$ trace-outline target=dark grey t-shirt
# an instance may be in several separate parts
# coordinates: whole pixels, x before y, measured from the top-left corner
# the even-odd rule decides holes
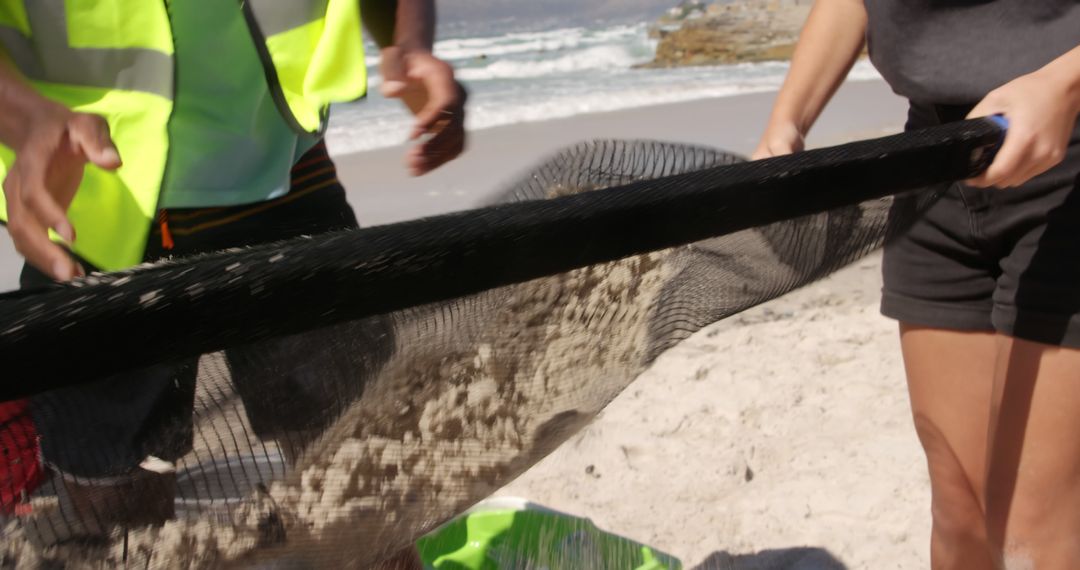
[[[865,0],[869,17],[868,36],[871,61],[898,94],[918,102],[951,104],[976,103],[991,90],[1019,76],[1036,70],[1080,44],[1080,0]]]

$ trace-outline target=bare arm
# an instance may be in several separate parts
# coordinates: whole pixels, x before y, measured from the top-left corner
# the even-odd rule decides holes
[[[430,52],[433,48],[435,38],[436,18],[436,11],[434,0],[398,0],[397,15],[394,38],[395,44],[409,51],[416,51],[420,50]]]
[[[399,98],[417,118],[408,138],[419,142],[407,151],[406,164],[412,175],[422,175],[457,157],[464,150],[466,137],[464,128],[466,91],[454,78],[453,68],[432,54],[435,39],[436,15],[434,0],[399,0],[387,2],[379,0],[363,0],[366,26],[381,48],[382,94],[389,98]]]
[[[762,158],[802,150],[804,138],[855,62],[864,45],[867,20],[866,10],[862,0],[819,0],[814,3],[793,55],[789,72],[775,102],[765,133],[754,154],[754,158]]]
[[[395,46],[410,50],[425,50],[430,52],[434,43],[436,15],[434,0],[361,0],[361,7],[366,28],[380,48]]]
[[[1052,62],[1044,68],[1044,72],[1051,73],[1060,74],[1063,85],[1073,105],[1080,106],[1080,44],[1078,46]]]

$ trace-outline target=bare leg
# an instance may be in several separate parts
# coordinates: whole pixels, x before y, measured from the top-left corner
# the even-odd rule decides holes
[[[963,332],[919,327],[901,323],[901,340],[915,427],[927,457],[932,493],[931,567],[936,570],[955,569],[994,569],[993,556],[987,539],[982,497],[991,399],[998,341],[995,333]]]
[[[1080,565],[1080,406],[1080,351],[1003,337],[999,341],[988,454],[990,459],[986,475],[986,508],[989,539],[998,552],[1003,552],[1007,568],[1034,568],[1041,570],[1076,568]]]

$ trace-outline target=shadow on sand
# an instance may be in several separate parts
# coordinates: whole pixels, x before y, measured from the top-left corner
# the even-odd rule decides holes
[[[735,555],[721,551],[715,552],[690,570],[847,570],[847,567],[826,550],[813,547],[798,547],[785,549],[767,550],[756,553]]]

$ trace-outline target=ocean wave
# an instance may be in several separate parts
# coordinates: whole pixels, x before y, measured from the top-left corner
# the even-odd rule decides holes
[[[640,25],[625,25],[595,30],[580,28],[568,28],[539,32],[513,33],[492,37],[464,38],[438,41],[435,46],[436,55],[449,61],[462,61],[511,55],[562,51],[634,38],[644,34],[644,27]]]
[[[541,32],[513,33],[500,36],[444,40],[436,43],[434,54],[453,65],[468,78],[479,80],[501,77],[534,77],[545,73],[521,71],[517,68],[533,61],[541,62],[552,72],[596,68],[596,64],[587,62],[577,65],[569,62],[574,57],[595,58],[599,57],[613,65],[638,63],[652,57],[656,43],[648,38],[643,25],[622,25],[602,29],[570,28]],[[629,58],[613,58],[590,51],[594,47],[611,47],[622,46],[633,56]],[[369,44],[365,58],[370,74],[375,77],[380,59],[378,48]],[[545,61],[560,57],[565,59],[557,64]],[[490,69],[494,65],[491,71],[471,71],[475,69]]]
[[[483,67],[465,68],[457,70],[457,77],[464,81],[484,81],[498,79],[512,79],[533,78],[556,74],[560,74],[594,70],[626,70],[637,63],[649,60],[636,54],[625,45],[601,45],[572,52],[560,57],[545,59],[501,59]]]

